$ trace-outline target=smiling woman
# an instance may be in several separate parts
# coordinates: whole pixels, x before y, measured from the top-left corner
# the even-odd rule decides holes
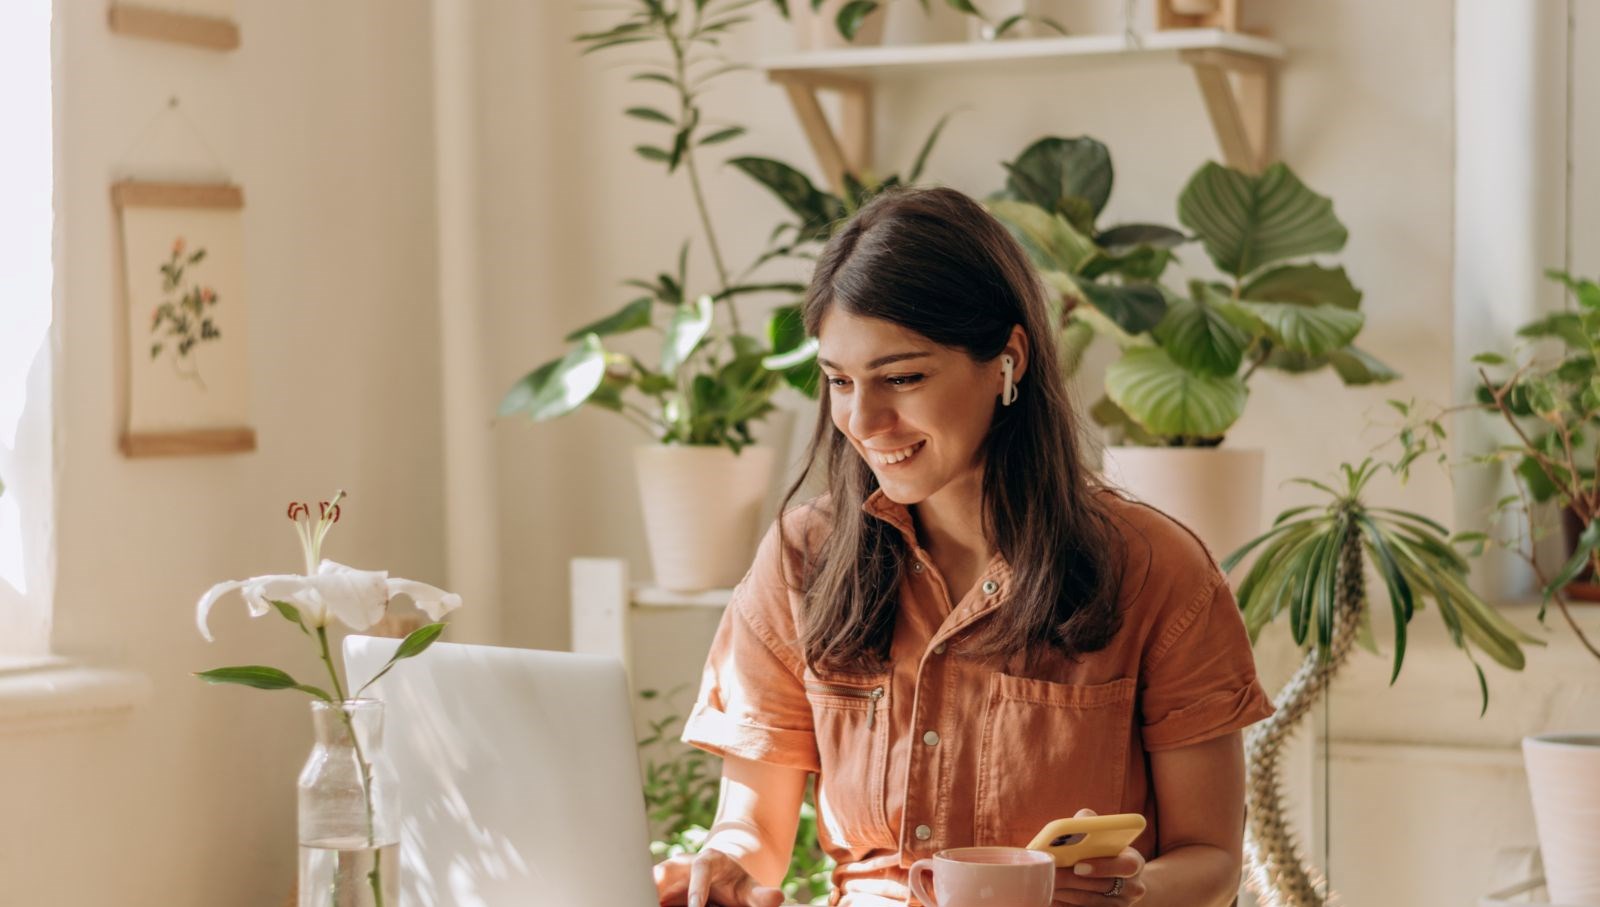
[[[835,862],[833,904],[850,907],[913,903],[904,867],[952,847],[1025,847],[1052,820],[1081,815],[1139,813],[1145,830],[1119,855],[1056,870],[1055,903],[1224,905],[1237,892],[1242,854],[1244,768],[1239,730],[1271,714],[1231,590],[1205,546],[1178,521],[1118,494],[1087,468],[1049,330],[1044,290],[1017,241],[975,201],[950,189],[904,189],[881,193],[835,232],[817,262],[803,309],[805,332],[816,341],[823,393],[807,462],[826,469],[827,493],[792,510],[787,507],[808,476],[801,474],[723,616],[683,740],[725,758],[717,820],[700,855],[667,859],[656,871],[662,904],[774,906],[783,872],[807,775],[816,774],[819,841]]]

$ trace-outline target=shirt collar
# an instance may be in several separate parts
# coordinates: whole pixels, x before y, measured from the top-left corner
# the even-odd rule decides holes
[[[876,489],[866,498],[861,507],[862,511],[895,527],[901,532],[909,548],[914,552],[920,551],[913,520],[908,506],[890,499],[881,487]],[[993,581],[998,585],[995,594],[980,594],[976,611],[985,611],[995,603],[1005,599],[1009,593],[1011,568],[1002,554],[997,550],[979,578],[979,588],[986,581]]]

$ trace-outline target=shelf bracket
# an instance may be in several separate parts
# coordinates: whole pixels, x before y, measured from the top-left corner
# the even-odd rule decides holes
[[[1193,69],[1225,162],[1229,166],[1253,175],[1260,172],[1274,160],[1273,135],[1276,83],[1276,68],[1273,62],[1262,58],[1223,50],[1201,49],[1181,51],[1181,59]]]
[[[868,81],[829,73],[799,72],[769,72],[769,79],[784,88],[816,157],[833,192],[841,197],[845,195],[844,174],[849,173],[858,178],[870,167],[872,158],[872,86]],[[840,124],[837,133],[830,124],[817,95],[822,90],[836,92],[840,98]]]

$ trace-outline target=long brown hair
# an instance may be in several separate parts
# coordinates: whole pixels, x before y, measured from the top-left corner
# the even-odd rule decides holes
[[[998,407],[985,442],[982,506],[985,534],[1013,571],[1009,597],[988,620],[984,633],[962,646],[973,654],[1030,653],[1052,646],[1070,657],[1105,647],[1119,626],[1120,540],[1079,449],[1079,415],[1068,401],[1042,286],[1024,251],[1000,223],[971,198],[950,188],[892,189],[874,198],[836,231],[818,258],[802,309],[806,335],[816,337],[824,315],[833,309],[895,323],[947,348],[962,350],[977,363],[989,363],[1002,352],[1014,325],[1021,325],[1029,344],[1029,365],[1015,405]],[[807,665],[834,670],[873,670],[887,662],[899,598],[897,590],[910,557],[899,530],[860,509],[878,484],[869,466],[831,422],[828,383],[823,381],[819,413],[802,472],[783,498],[785,512],[822,454],[829,493],[816,502],[830,529],[805,559],[800,641]]]

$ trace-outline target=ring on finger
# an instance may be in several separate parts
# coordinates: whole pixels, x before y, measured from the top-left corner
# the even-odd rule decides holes
[[[1104,894],[1108,897],[1116,897],[1120,895],[1124,889],[1125,881],[1122,877],[1115,878],[1111,889]]]

